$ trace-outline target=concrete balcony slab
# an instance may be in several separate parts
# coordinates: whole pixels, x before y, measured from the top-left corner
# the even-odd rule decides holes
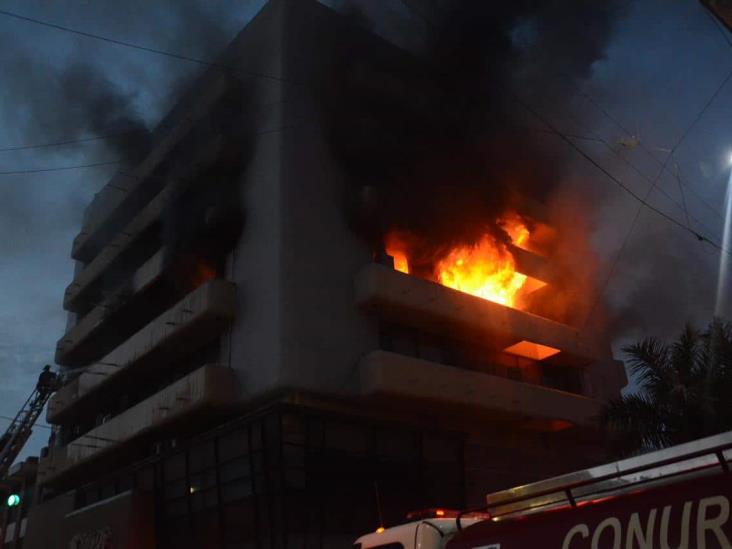
[[[234,283],[223,280],[211,280],[198,288],[170,309],[154,320],[98,362],[85,370],[77,379],[60,389],[48,402],[47,420],[52,423],[59,423],[76,413],[83,411],[90,395],[98,393],[113,385],[118,389],[133,378],[137,383],[143,370],[165,368],[177,359],[204,345],[219,334],[234,317],[236,308],[235,298],[236,290]]]
[[[465,370],[424,360],[384,351],[374,351],[363,357],[359,364],[361,394],[368,397],[380,397],[390,399],[406,399],[470,409],[495,414],[496,418],[515,420],[561,421],[580,426],[592,425],[602,406],[600,401],[574,394],[473,371]]]
[[[106,322],[110,316],[114,314],[120,305],[145,291],[162,278],[164,270],[164,259],[165,249],[161,249],[138,269],[132,277],[130,283],[109,299],[93,309],[68,330],[66,334],[58,340],[56,347],[55,363],[65,366],[77,366],[99,357],[101,353],[96,354],[95,349],[99,347],[96,343],[107,326]]]
[[[39,463],[38,478],[40,483],[47,483],[73,471],[80,466],[102,457],[106,454],[138,439],[186,421],[205,413],[225,409],[236,400],[236,384],[234,371],[228,367],[206,365],[200,368],[132,407],[79,437],[65,446],[51,448],[48,456]]]
[[[166,157],[190,130],[196,121],[209,112],[210,106],[226,91],[225,79],[221,76],[214,75],[202,93],[194,99],[184,116],[179,117],[174,124],[159,130],[160,136],[158,141],[144,160],[128,174],[118,174],[97,194],[91,206],[83,228],[74,240],[71,254],[74,259],[90,262],[99,250],[103,234],[113,233],[124,225],[124,217],[125,204],[132,200],[134,194],[147,180]]]
[[[436,283],[398,272],[385,265],[371,263],[362,268],[355,280],[356,301],[358,305],[382,318],[422,330],[465,340],[476,341],[499,350],[523,341],[544,345],[561,351],[547,361],[568,364],[585,365],[596,360],[607,361],[610,352],[594,338],[566,325],[541,317],[448,288]]]
[[[175,196],[179,185],[172,183],[167,186],[150,202],[143,208],[125,228],[114,237],[111,241],[74,279],[65,290],[63,304],[66,309],[72,311],[78,311],[82,305],[82,301],[86,298],[96,301],[100,301],[100,289],[95,289],[105,272],[121,263],[124,253],[142,237],[146,230],[150,229],[158,220],[164,209]]]

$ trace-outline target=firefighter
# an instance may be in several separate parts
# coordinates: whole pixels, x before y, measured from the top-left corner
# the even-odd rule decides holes
[[[45,365],[39,376],[36,388],[38,392],[45,395],[46,394],[55,391],[58,381],[58,375],[52,372],[50,365]]]

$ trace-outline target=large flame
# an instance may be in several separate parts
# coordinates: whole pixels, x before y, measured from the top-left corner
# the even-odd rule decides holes
[[[437,281],[448,287],[508,306],[514,306],[515,296],[526,281],[526,276],[516,272],[514,258],[504,245],[500,244],[490,235],[485,235],[474,245],[453,247],[444,258],[437,263],[435,269]]]
[[[434,262],[432,277],[434,281],[448,287],[508,306],[515,307],[517,296],[527,280],[527,276],[517,272],[515,260],[507,245],[492,234],[484,233],[475,244],[457,245],[440,254]],[[408,240],[404,233],[392,232],[386,236],[386,252],[394,258],[394,269],[406,273],[410,273]],[[531,233],[523,220],[517,214],[509,214],[499,219],[498,224],[508,235],[515,246],[524,247],[528,242]]]

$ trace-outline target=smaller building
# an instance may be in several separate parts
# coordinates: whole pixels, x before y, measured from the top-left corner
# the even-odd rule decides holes
[[[0,549],[21,549],[25,538],[28,513],[34,502],[38,461],[38,457],[29,457],[25,461],[17,463],[10,468],[7,478],[0,482],[0,493],[2,497],[2,509],[0,513]],[[16,497],[11,500],[12,495]]]

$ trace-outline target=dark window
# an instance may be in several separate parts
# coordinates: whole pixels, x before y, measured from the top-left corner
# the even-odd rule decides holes
[[[568,367],[548,364],[543,366],[542,371],[542,380],[544,385],[565,391],[580,394],[583,392],[582,376],[582,369],[575,367]]]

